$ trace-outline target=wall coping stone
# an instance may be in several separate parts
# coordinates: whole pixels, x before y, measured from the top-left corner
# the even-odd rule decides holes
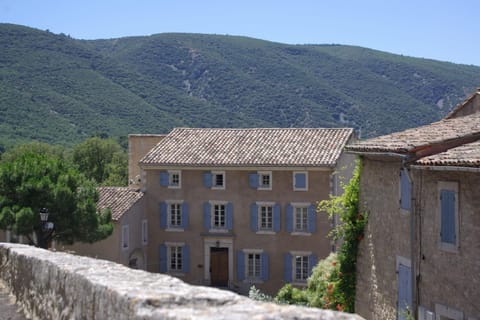
[[[229,291],[208,287],[189,285],[179,279],[166,275],[134,270],[113,262],[68,254],[63,252],[54,252],[20,244],[0,243],[0,278],[15,296],[27,316],[33,319],[233,319],[247,319],[251,320],[270,319],[317,319],[324,320],[364,319],[357,315],[307,307],[279,305],[272,303],[258,302]]]

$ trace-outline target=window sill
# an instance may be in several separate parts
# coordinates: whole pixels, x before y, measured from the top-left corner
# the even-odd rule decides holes
[[[309,190],[306,188],[294,188],[294,191],[303,191],[304,192]]]
[[[309,232],[297,231],[295,231],[290,234],[293,236],[310,236],[313,234]]]
[[[257,190],[264,191],[271,191],[272,189],[271,185],[270,187],[258,187]]]
[[[261,230],[260,230],[256,232],[256,234],[263,235],[275,235],[276,233],[275,231]]]
[[[231,230],[218,228],[212,228],[208,230],[210,231],[208,232],[213,233],[227,233]]]
[[[179,277],[183,277],[187,275],[183,272],[177,271],[168,271],[167,274],[172,276]]]
[[[181,186],[170,185],[166,187],[169,189],[181,189]]]
[[[184,228],[178,228],[170,227],[164,230],[167,232],[184,232]]]
[[[212,186],[211,189],[214,190],[225,190],[225,187],[223,186]]]
[[[244,280],[243,279],[243,283],[252,284],[260,284],[264,283],[264,281],[258,278],[248,278]]]
[[[305,287],[307,286],[307,281],[295,281],[291,283],[291,285]]]
[[[439,245],[439,249],[446,252],[453,253],[458,253],[459,251],[459,247],[456,245],[448,243],[440,242]]]

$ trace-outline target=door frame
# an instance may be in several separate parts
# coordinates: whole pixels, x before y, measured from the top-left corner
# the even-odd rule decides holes
[[[212,247],[214,248],[218,247],[223,248],[228,248],[228,277],[229,287],[233,280],[233,239],[225,238],[205,238],[204,241],[204,277],[205,283],[209,285],[211,284],[210,267],[210,251]]]

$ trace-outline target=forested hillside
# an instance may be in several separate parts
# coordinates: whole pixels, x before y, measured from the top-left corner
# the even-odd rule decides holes
[[[176,126],[203,127],[328,127],[351,126],[360,131],[363,137],[373,136],[424,124],[438,119],[480,85],[480,67],[462,65],[396,55],[358,47],[335,45],[288,45],[241,37],[192,34],[160,34],[151,36],[87,41],[11,24],[0,24],[0,146],[6,146],[35,139],[51,143],[70,145],[96,134],[120,137],[132,133],[164,133]]]

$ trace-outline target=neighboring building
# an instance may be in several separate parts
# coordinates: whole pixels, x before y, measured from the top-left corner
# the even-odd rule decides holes
[[[480,117],[480,113],[475,113],[479,101],[477,92],[458,108],[446,119],[424,126],[360,142],[347,146],[348,151],[361,156],[363,165],[360,189],[360,200],[362,208],[368,212],[369,216],[364,239],[361,243],[357,264],[356,312],[367,319],[404,319],[407,308],[413,311],[419,319],[480,319]]]
[[[98,187],[99,195],[99,200],[96,207],[99,211],[107,208],[111,210],[114,227],[113,233],[108,238],[92,243],[76,243],[70,246],[56,244],[56,250],[70,251],[76,254],[113,261],[133,268],[142,269],[146,269],[146,248],[148,244],[148,224],[144,208],[144,193],[135,189],[124,187]]]
[[[353,139],[353,129],[197,129],[177,128],[164,137],[140,162],[141,169],[145,172],[142,187],[145,192],[146,211],[149,224],[148,271],[167,273],[178,277],[189,283],[225,287],[244,293],[253,285],[268,293],[273,294],[286,283],[303,286],[317,260],[325,257],[332,251],[332,244],[327,235],[331,228],[331,223],[325,215],[316,213],[316,203],[340,192],[340,178],[349,179],[353,170],[353,156],[343,153],[344,146]]]

